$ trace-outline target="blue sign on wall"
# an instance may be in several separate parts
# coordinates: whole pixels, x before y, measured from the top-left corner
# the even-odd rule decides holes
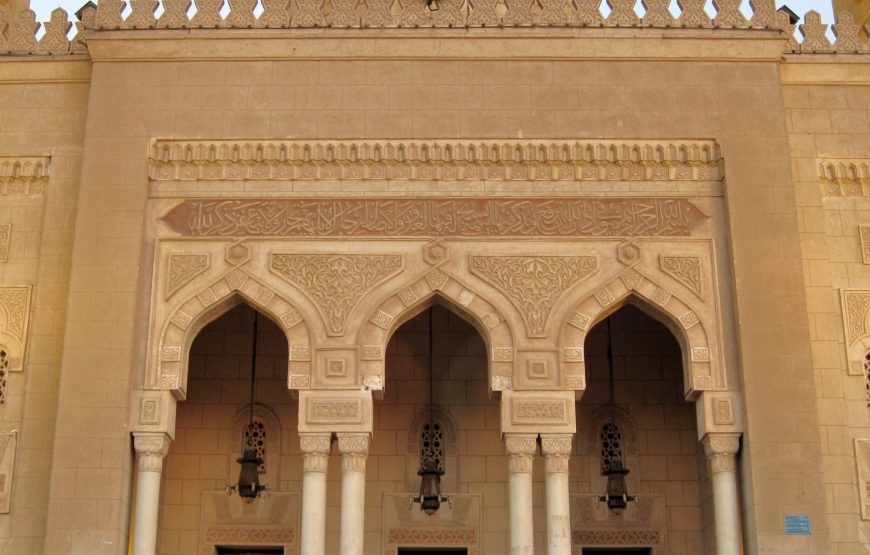
[[[784,531],[786,535],[811,535],[810,526],[810,519],[809,515],[785,515],[784,520]]]

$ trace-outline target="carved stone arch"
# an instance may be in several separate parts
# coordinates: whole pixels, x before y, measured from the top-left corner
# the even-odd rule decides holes
[[[674,336],[680,346],[683,360],[684,393],[687,399],[694,399],[701,391],[726,389],[726,381],[720,359],[720,349],[713,329],[708,332],[706,323],[702,322],[698,312],[672,292],[643,275],[634,268],[614,280],[574,306],[562,324],[559,340],[562,370],[565,375],[581,375],[583,387],[576,389],[585,389],[585,372],[584,349],[587,334],[595,325],[627,304],[632,304],[665,326]]]
[[[449,493],[459,491],[459,452],[456,423],[449,412],[439,407],[431,407],[432,422],[439,424],[443,433],[444,445],[444,454],[443,469],[445,473],[442,479],[442,488]],[[415,491],[419,489],[419,477],[417,473],[421,463],[421,433],[423,425],[429,421],[430,408],[426,406],[416,408],[414,416],[408,428],[406,474],[406,485],[409,491]]]
[[[266,439],[266,454],[260,479],[261,483],[275,487],[279,484],[280,478],[281,441],[282,435],[280,421],[276,413],[264,404],[253,403],[253,421],[264,424]],[[229,467],[228,483],[234,483],[238,475],[239,465],[235,462],[240,456],[244,447],[246,429],[251,420],[251,405],[247,404],[238,411],[232,419],[228,445]]]
[[[421,278],[391,295],[370,313],[369,317],[361,327],[357,337],[359,366],[365,388],[377,390],[383,389],[385,374],[385,356],[387,345],[393,333],[403,324],[427,308],[434,302],[438,302],[465,319],[481,334],[488,351],[488,378],[493,392],[511,388],[514,356],[514,333],[496,305],[485,298],[477,291],[439,269],[435,269]]]
[[[145,389],[170,390],[179,400],[186,397],[189,352],[194,339],[204,327],[238,305],[244,303],[269,318],[284,332],[288,345],[288,381],[295,376],[311,377],[311,347],[309,326],[298,309],[272,288],[240,269],[234,269],[200,290],[170,311],[164,321],[152,323],[152,329],[160,331],[151,339]]]
[[[602,449],[601,430],[605,424],[614,423],[620,430],[622,437],[622,457],[625,468],[635,471],[639,470],[639,454],[637,425],[631,416],[623,409],[613,406],[605,406],[599,408],[592,413],[588,420],[587,441],[589,460],[590,481],[593,485],[593,491],[603,491],[607,479],[601,475],[602,457]]]

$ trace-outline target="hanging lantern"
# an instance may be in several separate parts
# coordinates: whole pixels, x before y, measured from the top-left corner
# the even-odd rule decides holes
[[[606,502],[608,509],[613,510],[616,514],[620,514],[627,506],[628,502],[637,500],[634,496],[628,495],[625,477],[630,471],[624,467],[622,461],[614,460],[609,463],[608,467],[602,474],[607,475],[607,481],[606,492],[604,496],[597,498],[601,502]]]
[[[235,487],[244,503],[250,503],[257,498],[260,492],[265,490],[266,486],[260,485],[259,480],[259,466],[264,462],[251,447],[244,449],[243,456],[235,461],[241,465],[238,482]]]
[[[441,488],[440,481],[444,472],[438,468],[437,462],[433,460],[425,460],[416,474],[421,477],[420,495],[412,500],[420,504],[422,510],[428,515],[432,515],[436,513],[440,507],[441,503],[449,499],[445,496],[441,496]]]

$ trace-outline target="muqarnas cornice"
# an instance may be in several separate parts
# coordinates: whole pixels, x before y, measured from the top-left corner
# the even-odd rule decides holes
[[[823,196],[828,197],[865,197],[870,196],[870,159],[822,159],[819,164],[819,178]]]
[[[0,157],[0,195],[16,195],[43,194],[49,178],[50,162],[49,157]]]
[[[454,180],[593,181],[720,181],[724,175],[719,145],[709,140],[642,141],[622,140],[598,141],[532,141],[520,140],[464,141],[265,141],[205,141],[159,140],[152,144],[149,163],[149,178],[154,181],[319,180]]]

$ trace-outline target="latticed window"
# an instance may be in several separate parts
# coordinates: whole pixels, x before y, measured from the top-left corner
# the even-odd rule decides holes
[[[442,427],[438,422],[426,423],[421,428],[420,446],[421,452],[421,461],[431,460],[435,461],[439,470],[444,471],[444,435]]]
[[[5,404],[7,383],[10,363],[7,351],[0,349],[0,404]]]
[[[870,406],[870,353],[869,351],[865,357],[864,364],[865,386],[866,390],[867,402],[868,406]]]
[[[622,443],[623,441],[622,432],[619,427],[615,422],[607,422],[602,425],[600,429],[601,453],[601,466],[602,472],[606,471],[609,467],[612,461],[616,461],[623,462],[623,452]]]
[[[266,457],[266,429],[264,423],[260,421],[253,421],[246,426],[245,433],[245,448],[253,449],[257,457],[264,461],[258,468],[260,473],[266,473],[265,461]]]

